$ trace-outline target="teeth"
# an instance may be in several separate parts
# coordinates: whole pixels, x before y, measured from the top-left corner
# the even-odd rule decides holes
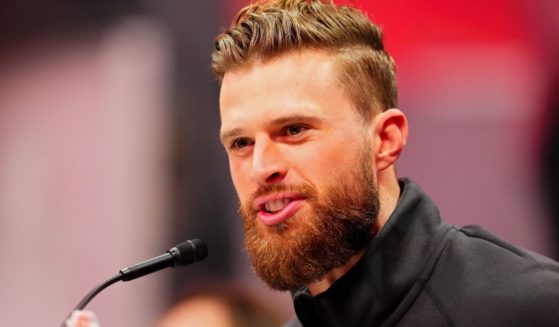
[[[270,201],[265,203],[265,210],[269,212],[275,212],[279,211],[285,207],[290,201],[289,199],[279,199],[281,200],[276,200]]]

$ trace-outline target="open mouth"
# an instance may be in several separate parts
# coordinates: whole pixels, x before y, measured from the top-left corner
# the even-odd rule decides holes
[[[273,225],[278,224],[293,216],[300,206],[305,200],[305,198],[299,194],[276,194],[273,195],[262,197],[255,201],[255,208],[258,212],[257,216],[261,222],[267,225]]]
[[[283,199],[269,201],[264,204],[264,211],[268,213],[272,213],[280,211],[288,205],[291,201],[292,200],[288,199],[285,198]]]

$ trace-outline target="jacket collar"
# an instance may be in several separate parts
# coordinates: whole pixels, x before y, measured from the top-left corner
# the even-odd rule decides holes
[[[406,179],[399,180],[401,194],[397,206],[380,232],[374,237],[360,261],[326,291],[313,297],[306,287],[292,293],[297,318],[306,326],[367,326],[380,325],[390,317],[409,292],[428,263],[434,249],[438,248],[444,234],[449,230],[450,226],[442,222],[437,208],[416,184]]]

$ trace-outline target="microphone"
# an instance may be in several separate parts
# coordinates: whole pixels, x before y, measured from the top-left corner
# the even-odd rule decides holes
[[[122,281],[129,281],[168,267],[173,267],[189,265],[205,259],[208,253],[207,245],[201,239],[195,239],[193,240],[188,240],[174,247],[162,255],[152,258],[131,266],[124,268],[119,271]]]
[[[108,279],[91,290],[79,303],[74,310],[83,310],[85,307],[96,295],[109,286],[119,281],[129,281],[166,268],[171,267],[185,266],[191,264],[201,261],[207,257],[208,253],[208,249],[206,243],[198,238],[193,240],[188,240],[175,246],[165,253],[156,257],[152,258],[131,266],[121,269],[118,274]],[[61,326],[65,326],[64,322]]]

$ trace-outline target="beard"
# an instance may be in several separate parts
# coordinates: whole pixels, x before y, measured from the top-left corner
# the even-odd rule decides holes
[[[346,264],[356,253],[365,248],[374,235],[374,222],[378,214],[379,204],[369,153],[363,151],[358,156],[357,167],[337,176],[334,183],[323,191],[324,196],[319,196],[317,190],[306,184],[288,186],[279,184],[259,188],[238,210],[242,216],[245,232],[245,246],[251,257],[253,268],[258,276],[271,288],[277,290],[293,290],[310,284],[322,278],[332,269]],[[258,223],[257,211],[252,208],[252,203],[256,197],[285,190],[298,192],[306,198],[305,202],[308,206],[301,207],[293,216],[280,224],[269,226]]]

